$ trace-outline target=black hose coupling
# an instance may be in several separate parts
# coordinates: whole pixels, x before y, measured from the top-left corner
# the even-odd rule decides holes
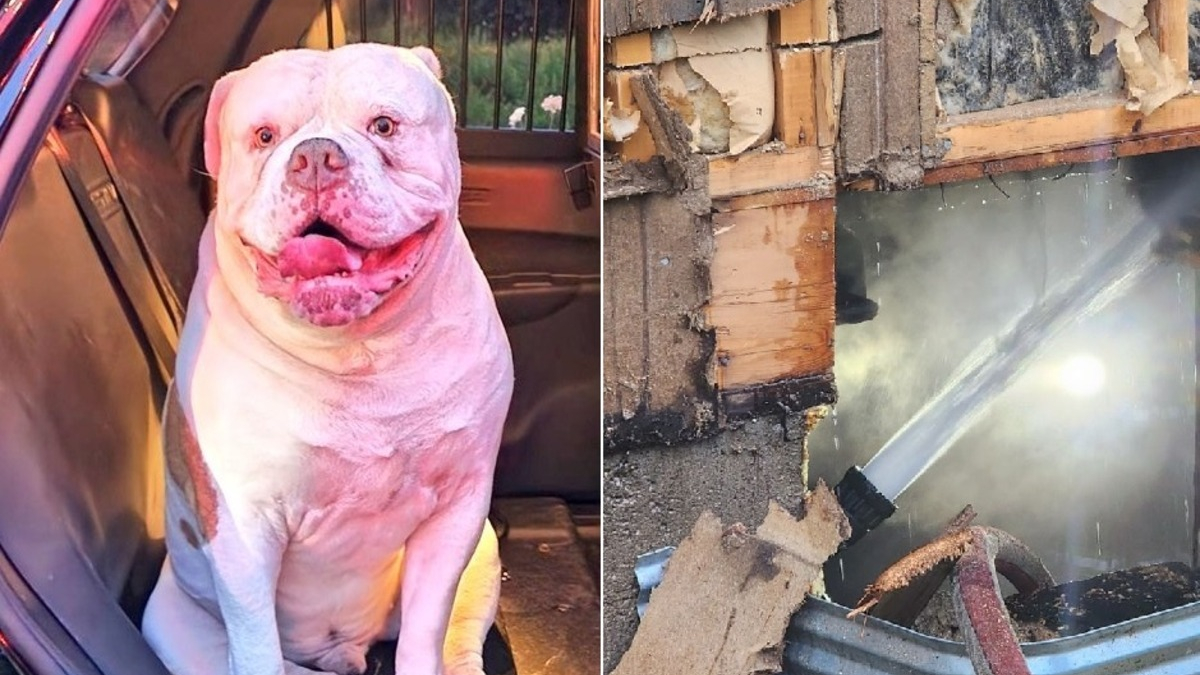
[[[843,543],[844,548],[852,545],[896,512],[896,505],[877,489],[856,465],[848,469],[841,481],[832,489],[851,526],[851,537]]]

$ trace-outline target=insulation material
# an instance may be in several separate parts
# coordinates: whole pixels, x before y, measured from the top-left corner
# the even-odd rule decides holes
[[[1148,115],[1167,101],[1185,92],[1188,86],[1188,78],[1180,64],[1174,64],[1168,56],[1162,53],[1149,29],[1149,22],[1145,14],[1146,0],[1092,0],[1089,8],[1095,19],[1097,28],[1091,39],[1090,51],[1094,55],[1100,54],[1109,44],[1115,43],[1117,56],[1125,75],[1125,87],[1128,97],[1127,108]]]
[[[1096,27],[1087,0],[1049,0],[1033,3],[1022,0],[937,0],[935,33],[939,48],[936,75],[937,93],[944,111],[950,115],[994,109],[1035,100],[1120,92],[1123,71],[1111,48],[1093,56],[1089,39]]]
[[[1193,79],[1200,79],[1200,0],[1188,0],[1187,6],[1188,10],[1188,32],[1189,76]]]
[[[643,118],[642,112],[635,101],[631,81],[642,71],[634,70],[612,70],[607,74],[605,108],[602,132],[607,141],[618,143],[617,151],[623,159],[635,161],[646,161],[658,153],[655,143]]]
[[[651,41],[651,58],[656,64],[675,59],[701,55],[732,53],[753,49],[761,50],[767,48],[768,20],[766,13],[734,19],[722,24],[702,24],[678,26],[653,31]]]
[[[692,132],[692,147],[694,151],[707,154],[731,153],[737,155],[770,139],[774,120],[774,73],[770,54],[766,51],[750,50],[736,53],[696,56],[666,62],[660,67],[658,75],[663,96]]]
[[[640,110],[633,108],[621,109],[616,107],[611,100],[605,100],[605,113],[603,119],[603,133],[605,140],[620,142],[630,138],[639,129],[641,117]]]

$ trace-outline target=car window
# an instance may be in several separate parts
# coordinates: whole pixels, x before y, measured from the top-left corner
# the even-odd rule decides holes
[[[441,61],[446,85],[458,106],[460,127],[527,131],[573,131],[576,127],[576,56],[581,51],[573,29],[577,23],[571,13],[587,11],[585,2],[535,2],[531,0],[469,0],[463,3],[403,2],[372,0],[339,0],[321,3],[319,11],[294,45],[318,49],[334,48],[352,42],[372,41],[408,46],[431,45]]]
[[[122,0],[116,8],[84,70],[90,73],[102,73],[119,76],[124,76],[163,34],[177,6],[177,0]]]

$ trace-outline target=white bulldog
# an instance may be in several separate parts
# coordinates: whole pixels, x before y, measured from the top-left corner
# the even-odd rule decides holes
[[[205,163],[219,183],[218,202],[200,242],[200,265],[164,417],[164,447],[168,469],[167,561],[147,607],[142,630],[174,675],[271,675],[318,672],[363,673],[367,648],[376,640],[397,639],[396,670],[404,675],[481,674],[481,646],[496,612],[500,572],[495,534],[487,523],[494,465],[513,382],[510,349],[490,291],[456,217],[461,180],[452,104],[430,50],[361,44],[326,52],[300,50],[275,53],[218,81],[208,106]]]

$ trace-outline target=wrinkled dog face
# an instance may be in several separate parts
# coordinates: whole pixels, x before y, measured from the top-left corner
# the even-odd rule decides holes
[[[328,52],[297,50],[274,53],[220,80],[214,88],[206,119],[205,158],[209,172],[218,178],[217,236],[234,241],[244,255],[238,257],[254,271],[259,292],[285,303],[296,317],[318,326],[341,326],[371,313],[389,293],[417,275],[434,233],[454,223],[460,181],[453,108],[441,82],[437,58],[426,48],[407,49],[360,43]]]

